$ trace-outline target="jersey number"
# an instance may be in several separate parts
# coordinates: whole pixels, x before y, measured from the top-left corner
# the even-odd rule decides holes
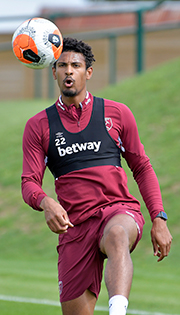
[[[55,146],[58,146],[66,144],[65,138],[63,137],[61,138],[55,139]]]

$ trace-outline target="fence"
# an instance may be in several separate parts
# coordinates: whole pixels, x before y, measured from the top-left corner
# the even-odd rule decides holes
[[[102,30],[87,32],[81,32],[70,34],[67,36],[75,37],[82,40],[99,42],[106,39],[106,46],[108,49],[108,62],[106,62],[109,66],[107,73],[108,77],[107,84],[112,84],[117,82],[118,78],[117,71],[118,67],[117,64],[118,60],[117,55],[118,47],[118,42],[119,38],[123,38],[132,36],[135,38],[134,43],[135,47],[134,48],[134,61],[135,63],[134,68],[135,72],[140,72],[144,70],[144,57],[145,53],[144,44],[144,38],[146,34],[154,32],[163,32],[171,30],[180,30],[180,22],[164,23],[156,26],[150,25],[145,25],[143,21],[143,14],[148,10],[153,10],[163,2],[159,1],[152,5],[146,4],[146,6],[137,7],[133,12],[136,16],[136,26],[132,27],[121,28]],[[38,70],[32,72],[28,72],[29,68],[27,72],[31,80],[33,80],[33,83],[29,84],[29,90],[33,91],[31,97],[43,97],[54,98],[55,92],[55,86],[51,71],[51,69],[47,69],[43,72]],[[5,53],[7,51],[11,50],[11,42],[4,42],[0,44],[0,51]],[[43,94],[42,89],[45,71],[46,71],[47,81],[45,84],[46,88],[46,93]],[[57,18],[57,14],[47,16],[49,19],[54,20]],[[93,14],[103,14],[103,12],[96,12]],[[112,14],[112,12],[110,11],[107,13]]]
[[[180,22],[171,23],[154,26],[153,25],[149,26],[143,25],[142,21],[143,17],[142,16],[142,12],[137,12],[137,27],[130,27],[122,29],[101,30],[92,32],[76,33],[68,34],[68,36],[79,39],[87,41],[93,40],[108,39],[109,43],[108,45],[109,49],[109,74],[108,83],[113,84],[117,82],[117,38],[132,35],[136,36],[135,45],[136,43],[135,52],[135,68],[136,74],[144,70],[144,36],[146,33],[150,33],[154,32],[171,30],[176,29],[180,29]],[[49,75],[49,96],[53,96],[53,84],[52,77],[53,76]]]

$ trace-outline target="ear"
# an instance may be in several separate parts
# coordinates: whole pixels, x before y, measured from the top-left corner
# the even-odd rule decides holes
[[[56,80],[57,79],[56,74],[56,68],[52,67],[52,72],[54,80]]]
[[[92,77],[93,69],[94,68],[90,67],[86,70],[86,79],[88,80]]]

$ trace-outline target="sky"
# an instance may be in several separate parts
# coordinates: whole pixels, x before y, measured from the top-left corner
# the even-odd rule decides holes
[[[74,8],[91,6],[97,4],[97,2],[92,2],[89,0],[0,0],[0,34],[8,32],[13,33],[19,25],[27,19],[32,17],[39,16],[42,8],[62,7],[63,8]],[[102,2],[98,3],[102,9],[109,9],[108,5],[109,3],[110,7],[119,5],[124,6],[131,6],[136,5],[137,2],[141,3],[144,1],[130,1],[131,5],[126,1],[122,1],[120,2],[110,3],[104,2],[102,6]],[[173,1],[165,1],[166,5],[169,4],[172,8],[172,4],[177,3]],[[17,17],[19,16],[23,16],[26,18],[18,19],[13,19],[13,17]],[[150,3],[155,1],[147,1],[146,4]],[[12,20],[6,18],[8,17],[12,17]],[[173,4],[174,10],[175,8]],[[179,3],[180,6],[180,2]]]
[[[24,20],[14,20],[10,21],[9,19],[5,21],[4,21],[3,17],[26,16],[30,17],[37,16],[40,12],[42,8],[47,7],[55,7],[59,6],[64,7],[75,7],[80,6],[87,5],[88,0],[0,0],[0,33],[3,33],[7,31],[14,32],[15,30]]]

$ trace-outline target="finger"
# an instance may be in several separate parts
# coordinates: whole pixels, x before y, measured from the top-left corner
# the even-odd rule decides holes
[[[159,249],[155,239],[153,237],[152,240],[153,248],[154,252],[154,256],[157,256],[158,254]]]
[[[68,216],[66,212],[65,212],[63,216],[64,222],[67,226],[68,224],[68,227],[74,227],[74,226],[70,221]]]
[[[171,245],[170,243],[167,247],[167,256],[168,256],[170,251]]]
[[[55,230],[54,232],[57,234],[60,234],[67,233],[68,228],[67,224],[66,226],[58,226]]]
[[[62,219],[61,222],[57,219],[59,218],[53,218],[55,219],[50,218],[52,219],[47,221],[48,226],[51,230],[53,232],[57,234],[61,234],[62,233],[67,232],[68,226],[67,224],[62,224]]]
[[[160,254],[159,259],[156,261],[158,262],[162,261],[167,255],[163,256],[165,255]]]
[[[171,236],[171,238],[168,245],[167,246],[167,256],[169,253],[171,248],[172,238]]]
[[[156,256],[160,257],[161,255],[161,251],[158,245],[158,249],[157,254]]]
[[[75,226],[69,221],[68,224],[68,226],[72,228],[73,227]]]
[[[48,221],[47,223],[49,228],[50,228],[52,232],[57,233],[59,233],[59,224],[55,223],[57,222],[52,221]],[[62,226],[61,228],[63,228]]]
[[[160,258],[156,261],[160,262],[161,261],[166,257],[167,257],[168,253],[167,255],[167,247],[166,246],[164,247],[159,249],[160,255],[158,257]]]
[[[159,254],[158,249],[154,249],[154,256],[158,256]]]
[[[62,218],[58,218],[57,223],[57,233],[60,233],[58,234],[62,233],[67,232],[67,231],[69,227],[71,228],[75,226],[68,220],[70,219],[65,219],[61,217]]]

